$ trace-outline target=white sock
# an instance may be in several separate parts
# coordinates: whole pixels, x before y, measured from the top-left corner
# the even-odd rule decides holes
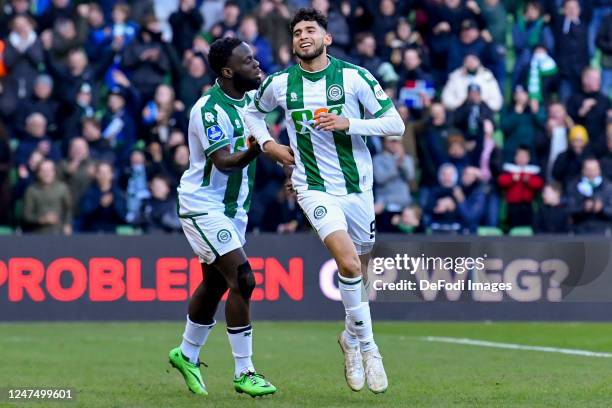
[[[377,347],[373,337],[372,324],[370,313],[369,303],[364,295],[364,291],[361,277],[351,278],[347,278],[338,274],[341,297],[346,311],[346,321],[350,322],[346,326],[354,332],[359,342],[361,351],[363,352],[371,350]]]
[[[237,378],[244,373],[248,371],[254,372],[255,370],[254,366],[251,360],[252,352],[252,332],[253,334],[252,326],[250,325],[239,327],[227,327],[228,336],[235,362],[235,377]]]
[[[185,328],[183,336],[183,340],[180,346],[181,351],[184,356],[188,358],[191,363],[196,364],[199,360],[199,355],[201,347],[205,344],[209,334],[216,323],[216,321],[209,325],[202,325],[191,321],[187,315]]]
[[[359,341],[355,332],[352,324],[350,319],[349,319],[348,315],[346,315],[345,320],[345,333],[344,335],[346,343],[352,347],[358,347],[359,345]]]

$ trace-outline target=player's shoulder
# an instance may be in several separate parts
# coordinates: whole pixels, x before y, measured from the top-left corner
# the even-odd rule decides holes
[[[277,85],[275,84],[279,84],[284,75],[287,75],[293,68],[294,70],[295,65],[268,75],[264,81],[262,82],[261,89],[265,89],[266,88],[272,84]]]
[[[338,59],[330,56],[333,63],[343,70],[345,75],[351,76],[357,79],[361,78],[370,84],[376,82],[375,78],[370,71],[365,68],[344,60]]]

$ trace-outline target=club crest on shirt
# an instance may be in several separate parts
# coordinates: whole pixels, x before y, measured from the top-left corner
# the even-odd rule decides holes
[[[221,129],[218,125],[212,125],[206,129],[206,134],[208,139],[212,142],[216,142],[222,139],[224,135],[223,131]]]
[[[226,229],[221,229],[217,234],[217,240],[222,243],[226,243],[230,241],[232,237],[232,235],[230,231]]]
[[[340,100],[343,96],[343,92],[342,87],[336,84],[332,84],[334,85],[329,86],[327,90],[327,96],[329,100],[336,101]]]
[[[319,219],[323,218],[327,214],[327,210],[326,207],[321,205],[322,206],[317,206],[314,210],[313,214],[315,219],[319,220]]]
[[[380,100],[384,100],[388,99],[388,96],[387,95],[380,85],[381,84],[377,84],[374,86],[374,90],[376,98]]]

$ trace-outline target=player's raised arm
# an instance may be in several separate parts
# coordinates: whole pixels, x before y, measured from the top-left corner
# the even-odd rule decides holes
[[[376,79],[366,70],[359,68],[354,71],[354,76],[350,82],[355,89],[355,93],[360,102],[373,117],[370,119],[348,118],[336,115],[328,112],[322,113],[315,118],[317,121],[316,128],[327,131],[340,130],[346,130],[348,134],[354,134],[362,136],[402,136],[405,129],[404,123],[394,106],[392,101],[384,91]]]
[[[288,146],[282,145],[276,142],[269,132],[264,117],[278,106],[272,85],[273,77],[269,76],[260,87],[253,101],[246,111],[244,119],[247,126],[261,148],[264,152],[278,162],[286,166],[295,164],[292,150]]]

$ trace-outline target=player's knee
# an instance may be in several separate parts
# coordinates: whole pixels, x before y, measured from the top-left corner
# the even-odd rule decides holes
[[[358,256],[346,255],[342,255],[337,261],[338,267],[341,275],[348,277],[356,277],[361,275],[361,264],[360,260]]]
[[[245,261],[245,263],[239,266],[237,276],[237,289],[242,297],[246,300],[249,300],[254,289],[256,285],[255,278],[253,272],[249,263]]]

